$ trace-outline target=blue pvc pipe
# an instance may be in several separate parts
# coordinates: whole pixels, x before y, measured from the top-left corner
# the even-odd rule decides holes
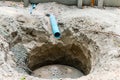
[[[59,31],[58,25],[56,19],[54,15],[50,14],[50,19],[52,30],[53,33],[55,38],[60,38],[61,36],[60,29]]]
[[[32,4],[32,5],[30,9],[30,14],[32,14],[33,9],[37,8],[36,7],[36,4]]]
[[[32,4],[32,8],[35,9],[36,8],[36,4]]]

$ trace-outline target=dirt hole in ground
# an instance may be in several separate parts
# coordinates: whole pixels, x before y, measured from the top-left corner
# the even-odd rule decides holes
[[[94,42],[90,39],[85,36],[86,35],[80,34],[81,35],[71,38],[70,37],[64,38],[64,36],[56,43],[51,42],[41,43],[30,50],[30,52],[26,54],[23,55],[28,57],[23,57],[23,59],[22,58],[22,54],[19,54],[19,52],[24,51],[23,53],[27,53],[23,50],[25,49],[20,49],[20,45],[18,45],[18,52],[17,50],[16,52],[17,48],[13,48],[15,55],[20,56],[19,58],[26,61],[22,61],[22,62],[26,62],[27,67],[30,71],[30,73],[27,72],[28,74],[33,76],[47,79],[56,78],[81,78],[79,77],[87,75],[93,71],[94,71],[95,65],[96,64],[98,60],[97,59],[99,58],[96,58],[99,53],[99,49],[95,42]],[[77,38],[78,37],[80,38]]]
[[[55,44],[49,43],[45,44],[41,44],[43,45],[37,47],[32,50],[31,51],[28,57],[28,62],[27,64],[29,68],[30,69],[34,72],[30,74],[33,76],[36,76],[42,78],[78,78],[82,76],[86,75],[90,73],[92,67],[92,63],[91,54],[90,50],[86,48],[78,43],[68,43],[70,44],[59,43]]]
[[[40,47],[38,47],[32,50],[30,56],[29,54],[28,63],[29,68],[34,71],[34,76],[43,77],[45,76],[41,74],[44,72],[42,71],[41,70],[39,74],[38,71],[35,71],[34,70],[38,69],[39,70],[38,68],[49,65],[50,66],[54,65],[54,69],[55,68],[55,64],[59,69],[58,72],[59,76],[56,77],[59,78],[63,78],[61,77],[67,75],[66,78],[69,77],[67,78],[71,77],[72,78],[83,76],[82,73],[84,74],[88,74],[91,68],[91,63],[90,56],[87,56],[86,58],[85,54],[79,46],[75,44],[69,44],[64,46],[63,44],[54,44],[56,45],[50,44],[45,44]],[[48,79],[49,78],[53,76],[54,77],[54,74],[57,72],[52,71],[54,72],[48,72],[52,70],[48,70],[46,73],[50,73],[45,75],[48,75]],[[71,68],[67,67],[69,68],[65,71],[64,69],[63,71],[63,67],[62,65],[65,65],[70,66],[74,68],[76,68],[74,69]],[[76,74],[79,73],[79,75],[73,75],[71,74]],[[42,69],[44,70],[48,69],[49,67],[46,68],[46,69]],[[71,72],[68,71],[67,70],[71,70],[72,70],[72,72],[70,71]],[[59,68],[59,64],[60,66],[61,64],[61,68]],[[78,71],[81,71],[81,75],[80,72],[78,72]],[[76,71],[75,69],[79,70],[77,71]],[[69,75],[71,76],[68,77],[68,75]],[[36,74],[35,72],[36,72],[38,73]],[[51,69],[51,67],[49,68]],[[52,76],[50,76],[51,74]],[[60,71],[62,72],[59,72]]]

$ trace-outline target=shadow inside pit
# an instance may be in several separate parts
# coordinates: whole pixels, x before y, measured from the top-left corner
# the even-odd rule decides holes
[[[85,50],[85,48],[82,48],[78,45],[74,44],[65,45],[61,44],[54,45],[52,44],[45,44],[40,47],[37,47],[32,50],[31,51],[28,57],[28,63],[27,63],[29,68],[33,71],[32,72],[30,75],[36,76],[42,78],[48,78],[52,77],[57,78],[77,78],[81,77],[81,75],[82,73],[82,77],[84,75],[90,74],[89,73],[91,69],[91,65],[90,54],[89,56],[90,52],[89,50],[83,51],[83,49]],[[64,68],[65,68],[71,71],[73,73],[69,73],[73,75],[77,73],[81,73],[81,74],[77,77],[72,76],[68,76],[67,73]],[[64,67],[62,66],[62,68],[58,68],[60,67],[58,66],[51,67],[51,66],[48,65],[65,65],[64,66]],[[51,76],[40,76],[43,74],[49,75],[52,74]],[[62,72],[62,74],[66,75],[66,77],[61,77],[64,76],[59,74]],[[45,66],[50,66],[49,67],[45,68],[43,67],[47,67]],[[53,69],[57,68],[57,70],[55,70]],[[65,67],[66,66],[68,66],[68,68]],[[51,70],[52,68],[53,70]],[[58,72],[55,72],[56,71]],[[56,76],[58,77],[55,77]]]

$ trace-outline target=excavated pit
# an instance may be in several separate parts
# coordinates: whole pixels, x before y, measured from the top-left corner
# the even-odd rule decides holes
[[[28,65],[31,70],[34,70],[47,65],[59,64],[63,65],[67,65],[75,68],[81,71],[85,74],[88,74],[90,72],[91,68],[90,54],[89,51],[85,50],[89,53],[88,54],[87,56],[83,55],[86,54],[81,50],[80,46],[79,46],[75,44],[70,44],[66,45],[60,44],[52,45],[54,44],[45,44],[40,47],[38,47],[32,50],[30,55],[29,56],[28,61],[29,59]]]
[[[24,47],[22,44],[18,43],[11,49],[12,51],[15,55],[17,60],[16,61],[19,66],[18,66],[16,70],[23,73],[24,71],[30,75],[33,76],[46,79],[61,78],[71,78],[75,79],[89,74],[94,71],[96,64],[97,63],[99,58],[98,56],[99,52],[99,48],[94,41],[90,39],[83,33],[79,33],[75,34],[76,30],[72,29],[74,30],[70,31],[70,29],[67,29],[62,32],[62,37],[59,39],[52,38],[48,38],[44,39],[46,42],[42,41],[40,42],[34,42],[37,44],[35,46],[29,49],[30,51],[28,52],[26,51],[27,47],[25,47],[26,42],[25,44],[24,42]],[[30,41],[27,45],[29,48],[30,46],[28,44],[35,45],[31,42]],[[23,64],[24,62],[25,66],[24,67],[21,67],[21,63]],[[75,33],[73,37],[72,31]],[[44,37],[40,37],[40,39],[42,38],[46,38]],[[32,35],[30,34],[32,33],[28,34],[26,35]],[[22,68],[22,71],[20,71],[21,69]],[[39,32],[38,36],[40,34]],[[51,41],[48,40],[50,39]],[[45,34],[44,36],[46,36]],[[77,35],[78,34],[80,35]],[[27,41],[27,38],[26,39]],[[29,38],[28,39],[29,41]]]
[[[30,70],[31,69],[34,72],[30,73],[33,77],[34,76],[47,79],[56,78],[78,78],[82,76],[87,75],[91,72],[92,72],[94,68],[97,61],[96,56],[99,50],[96,44],[91,40],[87,38],[88,37],[83,34],[80,34],[80,35],[73,38],[67,37],[66,39],[64,36],[55,44],[51,42],[45,43],[42,44],[38,46],[31,50],[28,56],[28,62],[27,64]],[[78,41],[76,38],[81,36],[81,40],[80,41],[80,37]],[[68,71],[71,70],[70,72]],[[67,42],[66,40],[67,38]],[[56,68],[58,69],[55,69]]]

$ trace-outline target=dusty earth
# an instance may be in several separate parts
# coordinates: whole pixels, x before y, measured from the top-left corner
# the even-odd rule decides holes
[[[53,78],[75,78],[73,79],[78,78],[84,75],[82,74],[84,73],[82,73],[78,70],[72,67],[63,65],[51,65],[53,66],[49,65],[48,66],[44,66],[38,69],[34,70],[32,74],[34,74],[31,76],[34,76],[48,79]]]
[[[7,2],[2,2],[1,0],[0,5],[0,60],[0,80],[46,80],[45,78],[35,77],[29,74],[33,74],[33,71],[43,66],[53,64],[62,64],[71,66],[81,71],[84,75],[84,76],[74,79],[69,78],[65,78],[55,79],[58,80],[120,80],[120,27],[119,29],[120,21],[120,9],[118,8],[106,7],[103,9],[93,8],[85,6],[84,5],[84,9],[79,9],[75,6],[67,6],[60,4],[54,3],[50,3],[38,4],[36,8],[37,9],[34,9],[32,14],[30,14],[30,5],[27,9],[23,7],[23,3]],[[49,18],[45,15],[49,13],[53,14],[56,16],[60,30],[62,35],[60,39],[55,39],[53,35],[51,30]],[[51,80],[56,80],[54,79],[48,79]]]

